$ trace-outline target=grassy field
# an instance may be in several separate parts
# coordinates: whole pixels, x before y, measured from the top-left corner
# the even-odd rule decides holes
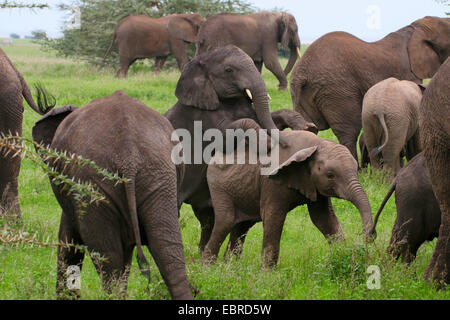
[[[224,262],[221,254],[217,265],[205,266],[199,263],[200,257],[197,249],[200,233],[200,226],[190,207],[184,204],[180,220],[184,244],[188,277],[190,281],[200,292],[196,299],[450,299],[450,290],[437,291],[423,280],[423,275],[434,248],[435,241],[425,244],[420,248],[417,259],[408,267],[386,255],[386,251],[396,214],[394,198],[392,196],[379,220],[377,241],[366,246],[361,235],[361,220],[357,209],[349,202],[333,198],[334,207],[346,238],[345,242],[330,246],[319,231],[312,224],[305,206],[297,208],[288,214],[283,230],[278,267],[272,271],[260,271],[260,256],[262,240],[262,224],[257,224],[248,234],[242,257],[238,260]],[[149,70],[149,66],[141,65],[133,67],[127,80],[114,79],[115,69],[98,70],[87,64],[59,58],[50,53],[40,51],[39,46],[26,41],[17,41],[14,45],[3,48],[24,76],[30,87],[40,80],[56,97],[58,106],[70,104],[80,106],[88,104],[92,99],[107,96],[118,90],[122,90],[163,114],[177,101],[174,92],[179,75],[179,71],[165,71],[155,77]],[[55,299],[56,267],[56,249],[24,245],[13,246],[0,244],[0,299]],[[19,182],[20,201],[23,213],[22,229],[30,234],[36,233],[40,239],[56,242],[61,210],[51,190],[48,179],[36,165],[26,160],[22,164]],[[155,265],[147,250],[147,255],[152,265],[152,279],[149,293],[146,289],[146,280],[139,273],[136,261],[133,261],[127,295],[127,299],[170,299],[169,294]],[[102,291],[99,278],[90,259],[86,257],[81,280],[82,299],[99,299],[116,298],[107,295]],[[369,197],[374,214],[390,186],[383,182],[380,173],[361,172],[360,180]],[[272,99],[271,109],[292,108],[290,93],[277,91],[278,82],[272,74],[264,69],[263,76]],[[370,265],[377,265],[381,271],[381,289],[368,290],[366,268]],[[25,104],[24,125],[24,136],[31,137],[31,127],[40,116]],[[321,137],[336,139],[330,130],[319,133]],[[5,226],[5,221],[0,221],[0,226]]]

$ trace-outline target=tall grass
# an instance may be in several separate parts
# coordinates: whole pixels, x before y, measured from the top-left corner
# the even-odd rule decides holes
[[[201,265],[197,247],[200,235],[200,226],[189,205],[183,205],[180,220],[185,251],[187,271],[190,282],[199,290],[198,299],[450,299],[449,290],[437,291],[423,280],[423,275],[434,248],[435,241],[422,245],[416,259],[409,267],[387,256],[386,250],[396,213],[393,197],[386,206],[377,227],[378,237],[375,242],[365,246],[361,232],[361,220],[357,210],[350,202],[337,199],[332,200],[346,239],[343,243],[329,245],[321,233],[313,226],[305,206],[298,207],[288,214],[283,230],[278,267],[272,271],[260,270],[260,259],[262,240],[262,223],[257,224],[249,231],[241,259],[222,260],[223,248],[216,264],[208,266]],[[106,68],[101,70],[86,64],[59,58],[51,53],[40,51],[38,46],[27,41],[17,41],[13,46],[3,48],[22,73],[30,86],[40,80],[56,98],[59,106],[69,104],[77,106],[86,105],[93,99],[109,95],[118,90],[122,90],[163,114],[177,101],[174,92],[179,75],[179,71],[165,71],[156,76],[151,73],[149,64],[132,66],[128,80],[118,80],[114,78],[115,70]],[[46,248],[0,245],[0,299],[55,299],[56,275],[56,249]],[[34,163],[24,159],[19,178],[19,195],[23,214],[22,229],[57,242],[57,237],[61,210],[53,194],[47,178]],[[152,274],[149,291],[146,290],[147,282],[140,274],[135,260],[132,264],[127,299],[170,299],[169,294],[154,262],[150,257]],[[373,212],[377,209],[389,187],[379,172],[360,172],[360,180],[369,198]],[[99,278],[91,261],[87,256],[82,271],[81,290],[83,299],[102,299],[113,298],[102,291]],[[290,93],[277,91],[278,80],[265,69],[263,75],[272,98],[271,109],[292,108]],[[378,265],[381,271],[381,288],[377,290],[368,290],[366,268],[370,265]],[[40,116],[25,105],[24,122],[24,136],[31,139],[31,128]],[[319,133],[321,137],[337,140],[329,129]],[[6,223],[0,219],[0,224]]]

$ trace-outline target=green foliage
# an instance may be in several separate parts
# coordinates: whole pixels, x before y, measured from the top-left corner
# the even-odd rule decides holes
[[[10,38],[15,39],[20,39],[20,35],[19,35],[15,33],[11,33],[10,36]]]
[[[205,17],[221,12],[248,13],[255,10],[244,0],[163,0],[159,1],[151,0],[107,0],[103,1],[93,0],[76,0],[70,5],[59,5],[60,9],[69,12],[72,18],[78,14],[79,26],[72,27],[68,25],[63,31],[63,37],[58,39],[46,39],[42,42],[43,48],[56,50],[58,55],[86,61],[95,65],[102,65],[103,58],[111,42],[117,23],[126,16],[140,14],[155,18],[176,13],[198,13]],[[112,50],[107,59],[107,64],[117,67],[120,62],[116,50]],[[175,66],[174,59],[169,57],[167,66]],[[189,51],[191,57],[194,51],[191,47]]]
[[[17,8],[36,9],[42,9],[49,8],[49,5],[45,3],[20,3],[22,2],[3,0],[5,1],[0,2],[0,9],[6,8],[8,9]]]

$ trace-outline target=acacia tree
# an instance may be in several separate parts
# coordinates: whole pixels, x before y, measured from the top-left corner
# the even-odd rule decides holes
[[[111,41],[117,23],[125,16],[141,14],[151,17],[158,17],[178,13],[198,13],[206,18],[217,13],[228,12],[242,14],[256,11],[246,0],[122,0],[75,0],[69,5],[60,5],[59,8],[69,13],[71,18],[77,20],[76,24],[68,24],[62,31],[63,37],[56,39],[45,39],[40,43],[46,48],[54,49],[61,56],[84,60],[96,65],[102,65],[103,57]],[[116,67],[119,62],[117,51],[113,50],[106,60],[108,65]],[[165,66],[176,66],[175,60],[169,58]],[[191,56],[194,48],[190,48]]]

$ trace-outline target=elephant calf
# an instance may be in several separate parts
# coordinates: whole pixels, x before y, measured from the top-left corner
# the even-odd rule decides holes
[[[136,99],[131,98],[121,91],[117,91],[111,96],[94,100],[85,107],[78,109],[68,106],[52,110],[37,122],[33,129],[33,137],[35,141],[47,144],[53,149],[75,154],[94,161],[97,165],[111,172],[116,172],[122,177],[128,178],[130,182],[117,185],[87,167],[65,169],[65,162],[60,160],[53,164],[56,170],[76,179],[94,184],[106,197],[107,202],[88,205],[81,216],[79,203],[72,194],[67,196],[63,185],[52,184],[54,193],[63,211],[59,231],[59,241],[87,246],[89,252],[96,252],[108,260],[103,262],[93,259],[105,290],[109,291],[121,280],[120,291],[125,294],[127,281],[134,247],[137,247],[138,261],[142,271],[149,277],[149,271],[143,269],[147,264],[141,245],[147,245],[159,269],[172,297],[176,299],[188,299],[192,298],[185,270],[184,252],[178,218],[177,195],[178,182],[182,179],[184,169],[182,165],[176,166],[171,160],[171,152],[173,145],[171,141],[172,127],[168,120]],[[58,254],[57,292],[60,297],[66,292],[66,270],[68,266],[76,265],[82,267],[84,253],[71,248],[59,247]]]
[[[438,236],[441,219],[441,212],[437,201],[433,191],[429,172],[427,168],[423,152],[421,152],[409,162],[405,167],[400,170],[383,201],[375,217],[374,230],[380,215],[385,205],[394,191],[397,211],[397,217],[393,228],[388,250],[393,255],[397,258],[401,257],[403,261],[409,263],[413,261],[420,246],[426,241],[430,241]]]
[[[356,161],[346,147],[329,140],[319,138],[313,133],[307,131],[294,130],[280,132],[286,139],[288,146],[284,148],[279,148],[279,167],[268,175],[261,175],[262,162],[255,164],[226,164],[223,154],[217,152],[207,169],[207,177],[215,213],[215,221],[212,233],[201,258],[206,262],[215,261],[221,245],[228,233],[236,226],[249,228],[255,223],[262,220],[264,229],[262,259],[263,265],[271,268],[277,263],[282,229],[287,213],[299,205],[307,204],[311,220],[329,241],[334,237],[342,238],[343,234],[337,218],[333,210],[330,197],[337,197],[351,201],[358,209],[362,218],[364,235],[368,236],[372,226],[372,218],[369,200],[358,180]],[[245,151],[237,151],[235,157],[239,157],[239,152]],[[253,127],[257,127],[256,122]]]
[[[362,110],[362,125],[364,133],[364,140],[369,153],[370,162],[372,167],[379,168],[383,161],[383,168],[389,168],[394,175],[397,174],[401,167],[401,154],[405,147],[408,151],[406,153],[408,160],[421,151],[418,126],[418,118],[419,108],[422,96],[421,87],[414,82],[392,78],[388,78],[371,87],[364,96]]]

